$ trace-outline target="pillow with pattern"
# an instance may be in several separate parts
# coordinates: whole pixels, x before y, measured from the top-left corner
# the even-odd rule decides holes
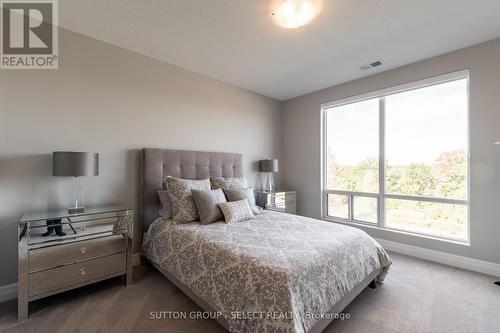
[[[210,180],[211,185],[212,189],[224,188],[233,189],[245,189],[248,187],[248,183],[246,178],[244,177],[235,177],[231,178],[217,177],[211,177]]]
[[[247,199],[243,199],[243,200],[228,202],[219,203],[219,206],[225,218],[225,222],[228,223],[239,222],[255,218],[254,215]]]
[[[164,180],[166,190],[168,191],[172,207],[172,219],[177,221],[186,222],[191,222],[199,220],[199,215],[191,193],[192,189],[201,190],[210,190],[210,179],[197,180],[181,179],[169,176],[166,176]]]

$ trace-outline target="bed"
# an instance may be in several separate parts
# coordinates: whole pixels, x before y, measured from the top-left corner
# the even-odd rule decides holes
[[[321,332],[367,285],[382,282],[392,262],[381,246],[363,231],[355,228],[284,213],[265,211],[251,220],[229,224],[222,221],[206,225],[195,222],[186,224],[160,218],[158,211],[159,203],[156,192],[162,188],[164,176],[169,175],[180,178],[201,179],[209,177],[243,177],[242,154],[149,149],[143,149],[142,180],[142,202],[143,256],[194,301],[231,332]]]

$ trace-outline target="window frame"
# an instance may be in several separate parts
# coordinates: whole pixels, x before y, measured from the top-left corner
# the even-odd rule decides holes
[[[462,70],[399,85],[364,94],[354,96],[321,104],[320,110],[321,114],[320,119],[320,152],[321,160],[320,164],[321,186],[321,216],[324,220],[343,223],[351,225],[356,224],[384,230],[390,230],[416,236],[441,240],[470,245],[470,74],[468,69]],[[466,91],[467,95],[466,116],[467,125],[466,138],[466,176],[467,182],[466,199],[454,199],[392,194],[385,193],[386,172],[385,153],[386,149],[385,144],[385,115],[386,111],[385,104],[386,97],[394,94],[433,86],[462,79],[466,79]],[[327,119],[328,109],[367,100],[379,98],[379,193],[370,193],[336,190],[327,190]],[[456,238],[413,231],[386,225],[385,212],[385,199],[394,199],[451,204],[467,206],[467,228],[465,238]],[[353,202],[355,197],[377,197],[377,223],[353,219]],[[348,203],[349,219],[328,216],[328,194],[344,195],[348,197]]]

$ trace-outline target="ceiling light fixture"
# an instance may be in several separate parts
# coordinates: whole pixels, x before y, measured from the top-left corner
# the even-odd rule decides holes
[[[319,13],[321,9],[321,0],[274,0],[271,5],[271,12],[276,24],[289,29],[302,27],[311,22]]]

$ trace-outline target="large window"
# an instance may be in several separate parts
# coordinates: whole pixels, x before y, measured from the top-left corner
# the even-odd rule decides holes
[[[323,125],[323,218],[345,222],[363,223],[374,226],[468,242],[468,72],[463,71],[346,100],[326,104],[322,107]]]

